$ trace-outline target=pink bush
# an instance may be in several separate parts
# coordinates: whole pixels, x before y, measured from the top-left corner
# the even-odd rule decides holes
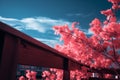
[[[24,76],[21,76],[19,79],[19,80],[36,80],[36,75],[37,75],[37,72],[34,71],[26,70],[26,75],[25,76],[27,77],[25,78]],[[27,79],[26,79],[27,78]]]

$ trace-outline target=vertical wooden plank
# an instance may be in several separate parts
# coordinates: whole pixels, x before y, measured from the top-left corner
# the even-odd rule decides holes
[[[4,43],[2,53],[1,63],[0,68],[0,80],[16,80],[16,76],[17,64],[17,55],[19,43],[19,40],[18,39],[11,36],[12,35],[5,34],[4,39]]]
[[[0,66],[1,64],[2,52],[3,48],[4,38],[4,34],[1,30],[0,32]]]
[[[69,61],[66,57],[63,62],[63,69],[64,71],[63,76],[63,80],[70,80],[70,73],[69,66],[70,68],[69,63]]]

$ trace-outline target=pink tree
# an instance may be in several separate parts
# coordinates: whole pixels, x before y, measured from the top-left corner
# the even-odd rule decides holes
[[[26,76],[26,78],[24,76],[19,77],[19,80],[36,80],[36,75],[37,75],[37,72],[34,71],[26,70],[26,73],[25,76]],[[27,78],[27,79],[26,79]]]
[[[51,68],[49,70],[45,70],[43,73],[42,77],[46,80],[63,80],[63,71],[59,69]]]
[[[117,20],[116,15],[116,11],[120,9],[120,0],[107,0],[112,3],[112,8],[105,10],[101,11],[101,15],[102,14],[106,16],[106,20],[103,22],[102,22],[97,18],[96,18],[92,21],[91,21],[90,25],[90,29],[93,34],[89,37],[87,37],[85,33],[79,29],[74,26],[78,24],[77,22],[73,22],[72,27],[71,29],[68,25],[58,26],[54,26],[55,34],[59,35],[61,36],[60,40],[63,40],[64,43],[61,45],[57,44],[55,48],[64,54],[70,57],[75,59],[75,60],[79,61],[83,64],[87,65],[91,67],[98,68],[120,68],[120,24]],[[80,80],[80,78],[86,78],[90,76],[86,74],[88,74],[85,70],[84,73],[81,69],[81,71],[74,71],[70,74],[72,74],[72,79],[75,78],[78,80]],[[77,75],[79,76],[74,76]],[[84,75],[85,74],[87,75]]]
[[[101,67],[106,68],[111,67],[116,68],[120,68],[120,53],[119,55],[120,47],[120,23],[118,22],[117,21],[115,13],[120,7],[118,4],[120,3],[120,0],[107,0],[113,4],[113,5],[111,9],[101,11],[101,14],[103,14],[107,17],[105,21],[102,23],[99,19],[95,18],[90,24],[90,29],[93,33],[91,37],[87,37],[84,32],[75,27],[75,25],[78,23],[74,22],[72,25],[72,29],[69,28],[68,25],[60,26],[54,26],[54,31],[55,29],[56,34],[60,34],[61,38],[64,42],[64,44],[62,45],[56,45],[56,49],[62,52],[68,56],[69,56],[83,63],[92,67]],[[104,63],[106,64],[103,64]]]
[[[25,77],[24,76],[20,76],[19,79],[20,80],[25,80]]]

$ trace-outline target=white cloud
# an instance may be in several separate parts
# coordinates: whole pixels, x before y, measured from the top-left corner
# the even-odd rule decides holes
[[[59,39],[55,38],[57,39],[51,39],[47,40],[49,39],[44,39],[36,37],[34,37],[35,39],[44,43],[50,46],[51,47],[55,47],[56,44],[60,44],[60,43]]]
[[[93,15],[93,12],[89,13],[85,14],[87,13],[70,13],[66,15],[68,16],[72,17],[70,16],[75,17],[82,17],[86,18],[84,17],[89,17]]]
[[[87,35],[92,35],[93,34],[91,30],[89,29],[80,29]]]
[[[21,31],[24,30],[34,30],[42,33],[46,33],[48,30],[52,29],[53,26],[58,25],[62,25],[69,24],[67,25],[71,26],[72,22],[67,21],[59,19],[59,20],[49,18],[45,17],[39,17],[31,18],[33,17],[29,18],[18,19],[12,18],[7,18],[0,16],[0,21],[2,21],[8,24]],[[90,35],[93,33],[89,30],[85,29],[81,29],[83,28],[80,29],[84,31],[86,35]],[[84,15],[82,14],[68,14],[71,15]]]
[[[36,30],[40,32],[44,33],[48,30],[53,28],[52,27],[59,24],[60,25],[69,24],[67,25],[72,24],[70,22],[62,20],[56,20],[44,17],[38,17],[36,18],[24,18],[21,20],[20,21],[24,23],[26,26],[25,28],[28,29]]]
[[[66,24],[70,25],[71,23],[71,22],[63,20],[57,20],[45,17],[39,17],[31,18],[33,17],[29,18],[16,19],[14,18],[7,18],[0,16],[0,21],[1,21],[17,29],[18,30],[23,31],[27,30],[31,30],[38,31],[40,33],[32,35],[30,36],[35,37],[34,35],[40,35],[42,34],[38,34],[41,33],[44,33],[42,35],[45,35],[46,35],[46,38],[48,37],[47,36],[48,32],[47,35],[46,32],[47,32],[50,30],[51,32],[52,27],[56,25],[62,25]],[[58,39],[55,39],[55,36],[54,39],[53,38],[52,40],[53,36],[52,34],[52,38],[48,40],[49,39],[46,39],[44,37],[44,40],[41,36],[41,38],[34,38],[52,47],[54,47],[55,44],[60,43]],[[28,32],[27,34],[29,34]],[[49,36],[51,36],[50,34]]]
[[[25,29],[28,30],[34,30],[38,31],[42,33],[45,33],[47,29],[45,28],[47,27],[41,24],[43,23],[39,23],[36,19],[32,18],[25,18],[21,20],[20,20],[24,25],[25,23]]]
[[[15,26],[14,28],[18,29],[16,30],[22,31],[24,29],[20,26]]]
[[[1,17],[0,15],[0,21],[1,21],[17,29],[21,31],[22,30],[24,29],[24,24],[20,22],[20,20],[13,18],[9,18]]]
[[[63,25],[68,24],[70,27],[72,22],[67,21],[59,19],[59,20],[49,18],[45,17],[39,17],[31,18],[33,17],[29,18],[18,19],[12,18],[7,18],[0,16],[0,21],[1,21],[9,25],[10,25],[15,28],[21,31],[26,30],[31,30],[38,31],[38,32],[43,34],[41,35],[46,35],[47,38],[48,34],[50,35],[48,36],[52,36],[52,38],[50,39],[45,39],[44,37],[44,40],[41,36],[41,38],[37,38],[33,35],[30,36],[35,37],[35,39],[36,39],[52,47],[54,47],[55,43],[56,44],[62,43],[56,38],[55,40],[55,36],[53,36],[54,33],[51,35],[49,33],[46,34],[46,32],[51,31],[52,27],[56,25]],[[83,29],[81,27],[81,31],[82,29],[85,33],[85,34],[89,35],[87,34],[91,34],[91,32],[89,30]],[[28,32],[27,34],[29,34]],[[38,33],[37,35],[39,35]]]
[[[17,19],[11,18],[7,18],[0,16],[0,20],[12,21],[17,21]]]
[[[39,32],[44,33],[49,30],[52,29],[53,26],[58,25],[62,25],[66,24],[70,25],[71,23],[71,22],[63,20],[57,20],[45,17],[28,18],[19,19],[9,18],[5,18],[0,16],[0,21],[4,22],[10,25],[19,30],[25,29],[28,30],[35,30]]]
[[[89,29],[88,28],[87,34],[93,35],[92,34],[94,33]]]

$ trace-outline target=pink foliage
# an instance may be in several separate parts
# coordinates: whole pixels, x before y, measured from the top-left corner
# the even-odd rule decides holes
[[[119,9],[120,9],[120,3],[119,5],[120,1],[120,0],[107,0],[113,4],[112,9],[116,9],[114,10]]]
[[[109,15],[113,16],[114,14],[112,10],[113,9],[107,9],[109,10],[105,10],[101,11],[101,14],[104,14],[106,16],[111,16]]]
[[[111,74],[107,74],[106,73],[105,78],[109,78],[113,76],[109,75]]]
[[[25,78],[26,77],[23,76],[19,77],[19,80],[25,80]]]
[[[92,21],[91,21],[90,25],[90,29],[93,33],[94,34],[90,37],[87,37],[85,33],[79,29],[75,27],[78,23],[77,22],[73,22],[70,29],[70,26],[66,25],[60,26],[54,26],[53,29],[54,29],[56,34],[61,36],[60,41],[61,39],[64,43],[62,45],[58,45],[58,43],[55,48],[59,51],[68,56],[75,59],[76,60],[81,62],[82,63],[91,67],[98,68],[109,68],[111,67],[116,68],[120,68],[120,63],[119,65],[120,60],[120,56],[119,52],[120,48],[120,24],[117,20],[115,12],[119,9],[120,9],[120,4],[119,6],[120,0],[107,0],[112,3],[112,8],[105,10],[101,11],[101,15],[102,14],[106,16],[106,20],[102,22],[97,18],[96,18]],[[71,79],[76,78],[74,79],[79,80],[82,78],[86,78],[90,76],[91,75],[87,72],[85,71],[88,69],[80,69],[82,70],[77,70],[71,71]],[[45,75],[43,76],[48,76],[52,73],[48,73],[50,72],[49,70],[46,74],[46,72],[44,72]],[[57,71],[58,70],[54,71],[57,72]],[[108,75],[105,76],[108,77]],[[52,76],[53,78],[55,77],[53,76]]]
[[[26,70],[26,73],[25,76],[27,77],[25,78],[24,76],[21,76],[19,79],[19,80],[36,80],[36,75],[37,75],[37,72],[34,71]],[[27,79],[26,79],[27,78]]]
[[[26,78],[27,76],[28,80],[32,80],[30,79],[35,80],[36,80],[36,76],[37,72],[28,70],[26,70],[27,74],[26,72]]]
[[[51,70],[46,70],[44,71],[42,76],[44,79],[45,80],[63,80],[63,71],[59,69],[51,68],[49,69]]]
[[[102,31],[102,27],[101,24],[102,24],[99,19],[95,18],[90,24],[91,28],[89,29],[95,34],[100,34],[98,33]]]

